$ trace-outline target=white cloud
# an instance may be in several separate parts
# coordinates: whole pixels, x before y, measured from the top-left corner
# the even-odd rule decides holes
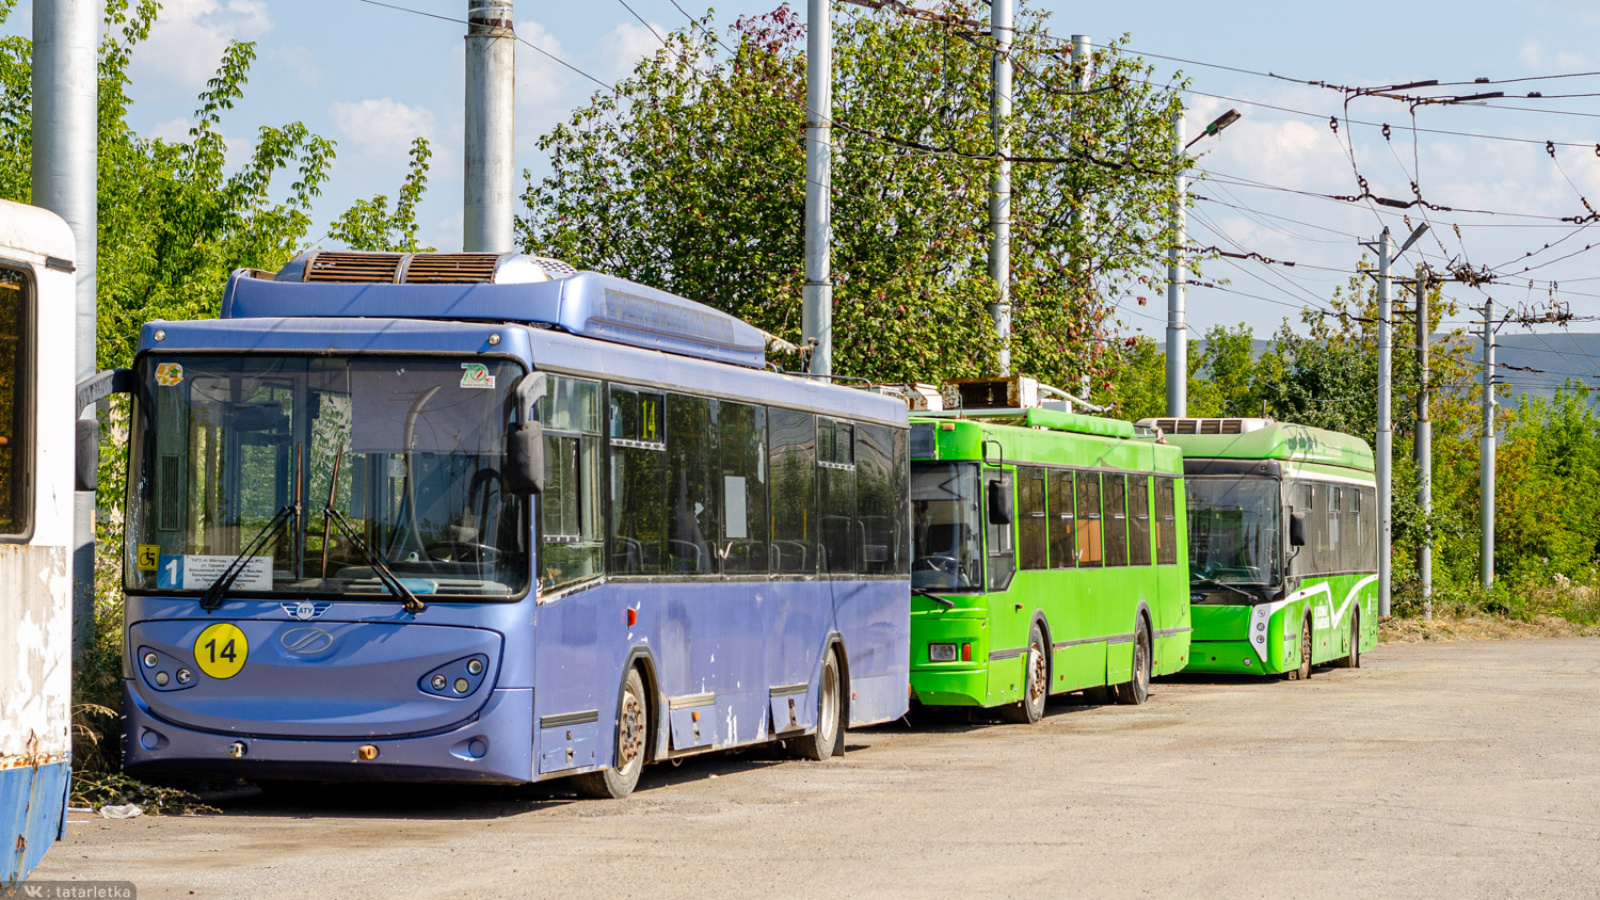
[[[610,32],[600,38],[597,48],[597,55],[602,61],[605,76],[612,80],[624,78],[629,75],[640,60],[662,49],[662,36],[666,35],[666,29],[658,23],[652,22],[647,26],[622,21]]]
[[[148,137],[155,139],[161,139],[170,142],[188,142],[192,121],[186,117],[179,117],[173,119],[157,123],[148,130]]]
[[[1518,56],[1521,63],[1531,69],[1544,72],[1557,71],[1571,71],[1593,68],[1594,60],[1588,55],[1577,51],[1549,47],[1541,40],[1531,37],[1524,40],[1519,48]]]
[[[339,101],[330,105],[329,114],[342,144],[349,146],[364,154],[382,154],[403,159],[413,139],[420,136],[432,143],[436,141],[437,121],[435,114],[427,108],[409,105],[384,97],[353,102]]]
[[[581,78],[555,60],[570,60],[570,55],[556,38],[539,23],[530,20],[517,23],[516,32],[528,44],[519,44],[516,49],[516,96],[518,120],[519,144],[523,135],[540,135],[569,112],[577,98],[586,94],[593,82]]]
[[[321,87],[325,72],[312,51],[303,46],[281,46],[273,48],[270,52],[270,56],[287,70],[294,81],[301,86],[311,88]]]
[[[215,71],[229,40],[258,40],[274,28],[265,2],[258,0],[166,0],[147,42],[135,53],[135,85],[145,76],[151,76],[166,87],[198,92]]]

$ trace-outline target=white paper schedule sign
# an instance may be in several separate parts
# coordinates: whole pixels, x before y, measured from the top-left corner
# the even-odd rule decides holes
[[[211,586],[234,561],[236,557],[221,555],[162,555],[159,562],[158,575],[158,588],[189,590],[203,590]],[[266,591],[272,589],[272,556],[254,556],[243,564],[242,570],[231,586],[232,590],[249,591]]]

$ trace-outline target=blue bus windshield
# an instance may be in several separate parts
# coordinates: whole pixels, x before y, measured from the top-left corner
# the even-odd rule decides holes
[[[232,594],[378,595],[387,591],[362,543],[415,595],[513,597],[526,590],[530,574],[526,501],[504,489],[500,475],[514,384],[523,371],[514,363],[493,360],[154,355],[141,360],[145,388],[134,425],[126,574],[130,591],[202,591],[288,506],[298,506],[298,515],[274,533],[233,584]]]

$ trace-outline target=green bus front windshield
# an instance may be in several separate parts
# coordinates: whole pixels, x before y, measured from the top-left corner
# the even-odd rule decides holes
[[[143,591],[203,591],[232,563],[244,566],[230,593],[304,596],[384,594],[383,567],[415,595],[514,596],[526,590],[530,574],[527,501],[504,489],[500,473],[519,365],[491,360],[175,355],[142,360],[143,385],[132,431],[125,573],[127,589]]]
[[[1280,581],[1282,549],[1279,524],[1281,515],[1280,483],[1277,479],[1256,477],[1190,477],[1186,481],[1189,523],[1189,541],[1191,581],[1239,585],[1275,585]]]
[[[976,463],[945,463],[913,462],[911,472],[911,494],[913,542],[912,588],[945,592],[976,591],[982,587],[982,554],[978,467]]]

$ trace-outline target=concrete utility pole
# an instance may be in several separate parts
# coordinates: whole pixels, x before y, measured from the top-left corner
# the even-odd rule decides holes
[[[61,216],[72,229],[76,246],[76,334],[74,352],[75,381],[80,381],[96,373],[97,285],[97,46],[102,7],[96,0],[36,0],[33,6],[32,133],[33,140],[31,166],[32,202]],[[72,569],[73,581],[73,658],[80,659],[94,632],[94,562],[95,492],[75,492]],[[83,416],[92,420],[96,413],[92,406]]]
[[[514,242],[514,157],[515,39],[512,0],[468,0],[468,31],[466,37],[464,226],[463,249],[468,252],[510,252]]]
[[[1390,270],[1391,262],[1389,230],[1385,227],[1379,238],[1378,309],[1378,356],[1376,476],[1377,482],[1379,530],[1378,560],[1380,616],[1386,618],[1391,615],[1392,565],[1392,441],[1393,437],[1392,396],[1392,314]]]
[[[1482,405],[1483,422],[1482,427],[1480,473],[1480,523],[1481,527],[1480,568],[1481,586],[1487,591],[1494,581],[1496,455],[1495,410],[1497,405],[1494,394],[1495,374],[1495,350],[1494,301],[1487,298],[1484,307],[1484,361],[1482,377],[1483,394]]]
[[[1185,300],[1184,246],[1186,241],[1186,194],[1187,190],[1185,124],[1181,106],[1174,116],[1175,155],[1179,163],[1175,197],[1171,207],[1174,241],[1168,255],[1168,312],[1166,358],[1167,416],[1179,418],[1186,417],[1187,342]]]
[[[1000,345],[998,360],[1001,375],[1011,375],[1010,334],[1011,330],[1010,251],[1011,171],[1011,146],[1008,123],[1012,105],[1013,62],[1011,58],[1014,0],[991,0],[991,36],[995,45],[992,72],[991,122],[994,136],[996,158],[996,169],[992,180],[989,213],[991,240],[989,251],[990,274],[997,286],[996,302],[989,306]]]
[[[1432,484],[1431,422],[1429,410],[1429,342],[1431,330],[1427,302],[1428,275],[1424,265],[1418,264],[1416,281],[1416,349],[1419,374],[1417,403],[1416,458],[1418,469],[1418,501],[1424,520],[1423,538],[1418,552],[1418,572],[1425,620],[1432,620],[1432,543],[1431,528],[1427,522],[1432,512]]]
[[[831,0],[808,0],[806,135],[805,280],[803,290],[802,335],[806,341],[815,340],[816,344],[810,360],[810,373],[831,376],[832,332],[831,236],[831,145],[832,75]]]

